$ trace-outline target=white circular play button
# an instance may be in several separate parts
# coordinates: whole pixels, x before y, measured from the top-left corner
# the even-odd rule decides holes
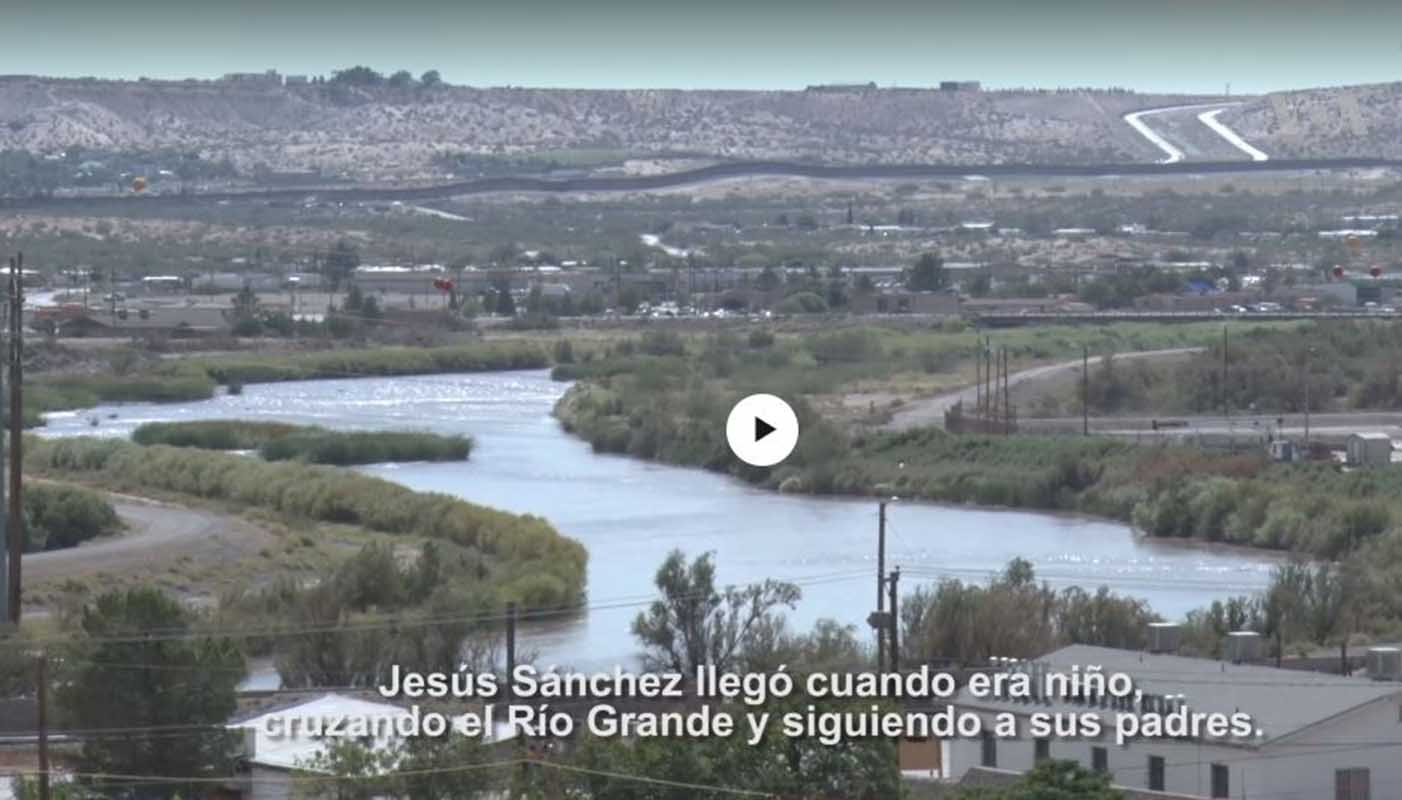
[[[788,457],[797,444],[799,432],[798,420],[792,408],[781,398],[768,394],[753,394],[738,402],[732,409],[727,419],[726,436],[732,452],[745,463],[759,467],[773,466]]]

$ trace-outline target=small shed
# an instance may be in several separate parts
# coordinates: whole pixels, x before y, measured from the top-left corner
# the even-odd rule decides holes
[[[1347,442],[1346,460],[1350,466],[1384,466],[1390,463],[1393,447],[1390,435],[1383,432],[1358,432],[1350,435]]]

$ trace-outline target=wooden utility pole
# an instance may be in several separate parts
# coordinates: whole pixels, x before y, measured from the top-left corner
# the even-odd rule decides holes
[[[47,656],[44,652],[37,657],[38,743],[38,800],[50,800],[50,767],[48,747],[48,689]]]
[[[877,602],[876,611],[878,615],[884,612],[884,590],[886,527],[886,502],[879,502],[877,566],[876,585]],[[881,627],[876,627],[877,639],[878,671],[880,671],[885,661],[885,638]]]
[[[976,402],[975,409],[976,415],[981,417],[983,414],[983,388],[982,365],[983,358],[981,344],[975,361],[976,369]]]
[[[898,584],[900,577],[900,569],[898,565],[890,574],[888,589],[889,593],[890,617],[889,629],[890,645],[890,672],[900,672],[899,641]]]
[[[24,536],[21,485],[22,431],[22,407],[21,394],[23,307],[21,277],[23,258],[19,253],[10,260],[9,326],[10,330],[9,355],[10,360],[9,381],[9,482],[8,513],[6,529],[9,541],[9,605],[10,621],[17,627],[21,620],[22,592],[22,569],[21,564]]]
[[[1010,400],[1010,386],[1009,355],[1006,345],[1002,351],[1003,395],[1004,431],[1006,435],[1010,435],[1012,431],[1012,420]]]
[[[1083,424],[1083,436],[1089,436],[1088,423],[1088,390],[1089,386],[1088,379],[1088,346],[1083,346],[1082,392],[1081,392]]]
[[[1224,418],[1229,418],[1230,414],[1228,390],[1229,368],[1229,333],[1228,328],[1225,324],[1223,327],[1223,353],[1221,387],[1221,399]]]
[[[1305,457],[1309,458],[1310,446],[1310,405],[1311,401],[1310,394],[1311,358],[1313,354],[1313,346],[1306,346],[1304,375],[1302,376],[1304,393],[1304,439]]]
[[[518,610],[516,602],[508,602],[506,613],[506,683],[504,695],[508,706],[514,702],[513,681],[516,664],[516,637],[518,617]],[[529,772],[525,749],[526,745],[524,735],[521,731],[514,731],[518,759],[520,763],[518,776],[519,786],[515,796],[524,797],[527,792]]]

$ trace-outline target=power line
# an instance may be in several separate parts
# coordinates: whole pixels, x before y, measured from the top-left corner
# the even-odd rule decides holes
[[[526,765],[536,765],[568,772],[606,777],[612,779],[740,796],[761,797],[775,797],[774,793],[717,785],[683,782],[635,774],[581,767],[543,759],[511,759],[448,767],[393,771],[377,775],[291,775],[281,778],[239,777],[240,782],[276,785],[336,782],[364,782],[436,775],[453,774]],[[231,779],[223,777],[183,777],[80,772],[62,773],[73,778],[105,782],[133,784],[225,784]],[[32,770],[22,770],[14,773],[21,777],[39,777],[42,773]]]
[[[141,630],[122,635],[100,636],[84,636],[72,634],[29,638],[23,641],[28,645],[39,646],[58,644],[137,644],[217,638],[272,638],[321,633],[348,633],[401,628],[417,628],[456,623],[479,623],[504,622],[509,616],[504,613],[457,615],[441,617],[421,617],[410,615],[387,616],[359,623],[331,624],[283,627],[217,628],[200,629],[176,628]],[[656,596],[638,596],[638,599],[625,599],[595,604],[563,606],[535,610],[518,614],[523,618],[547,618],[569,613],[582,613],[646,606],[663,599]],[[818,585],[856,579],[868,576],[865,570],[860,572],[850,571],[805,577],[785,582],[801,586]],[[709,595],[697,594],[683,599],[698,599]]]

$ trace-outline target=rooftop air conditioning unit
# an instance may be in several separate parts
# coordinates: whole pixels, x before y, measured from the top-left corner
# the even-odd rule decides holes
[[[1395,647],[1371,647],[1367,652],[1367,670],[1370,677],[1375,680],[1384,681],[1397,681],[1402,680],[1402,649]]]
[[[1249,663],[1260,659],[1262,650],[1260,633],[1252,631],[1235,631],[1229,633],[1226,642],[1226,658],[1233,663]]]
[[[1179,624],[1166,622],[1155,622],[1148,625],[1148,651],[1152,653],[1175,653],[1180,648],[1181,630]]]

